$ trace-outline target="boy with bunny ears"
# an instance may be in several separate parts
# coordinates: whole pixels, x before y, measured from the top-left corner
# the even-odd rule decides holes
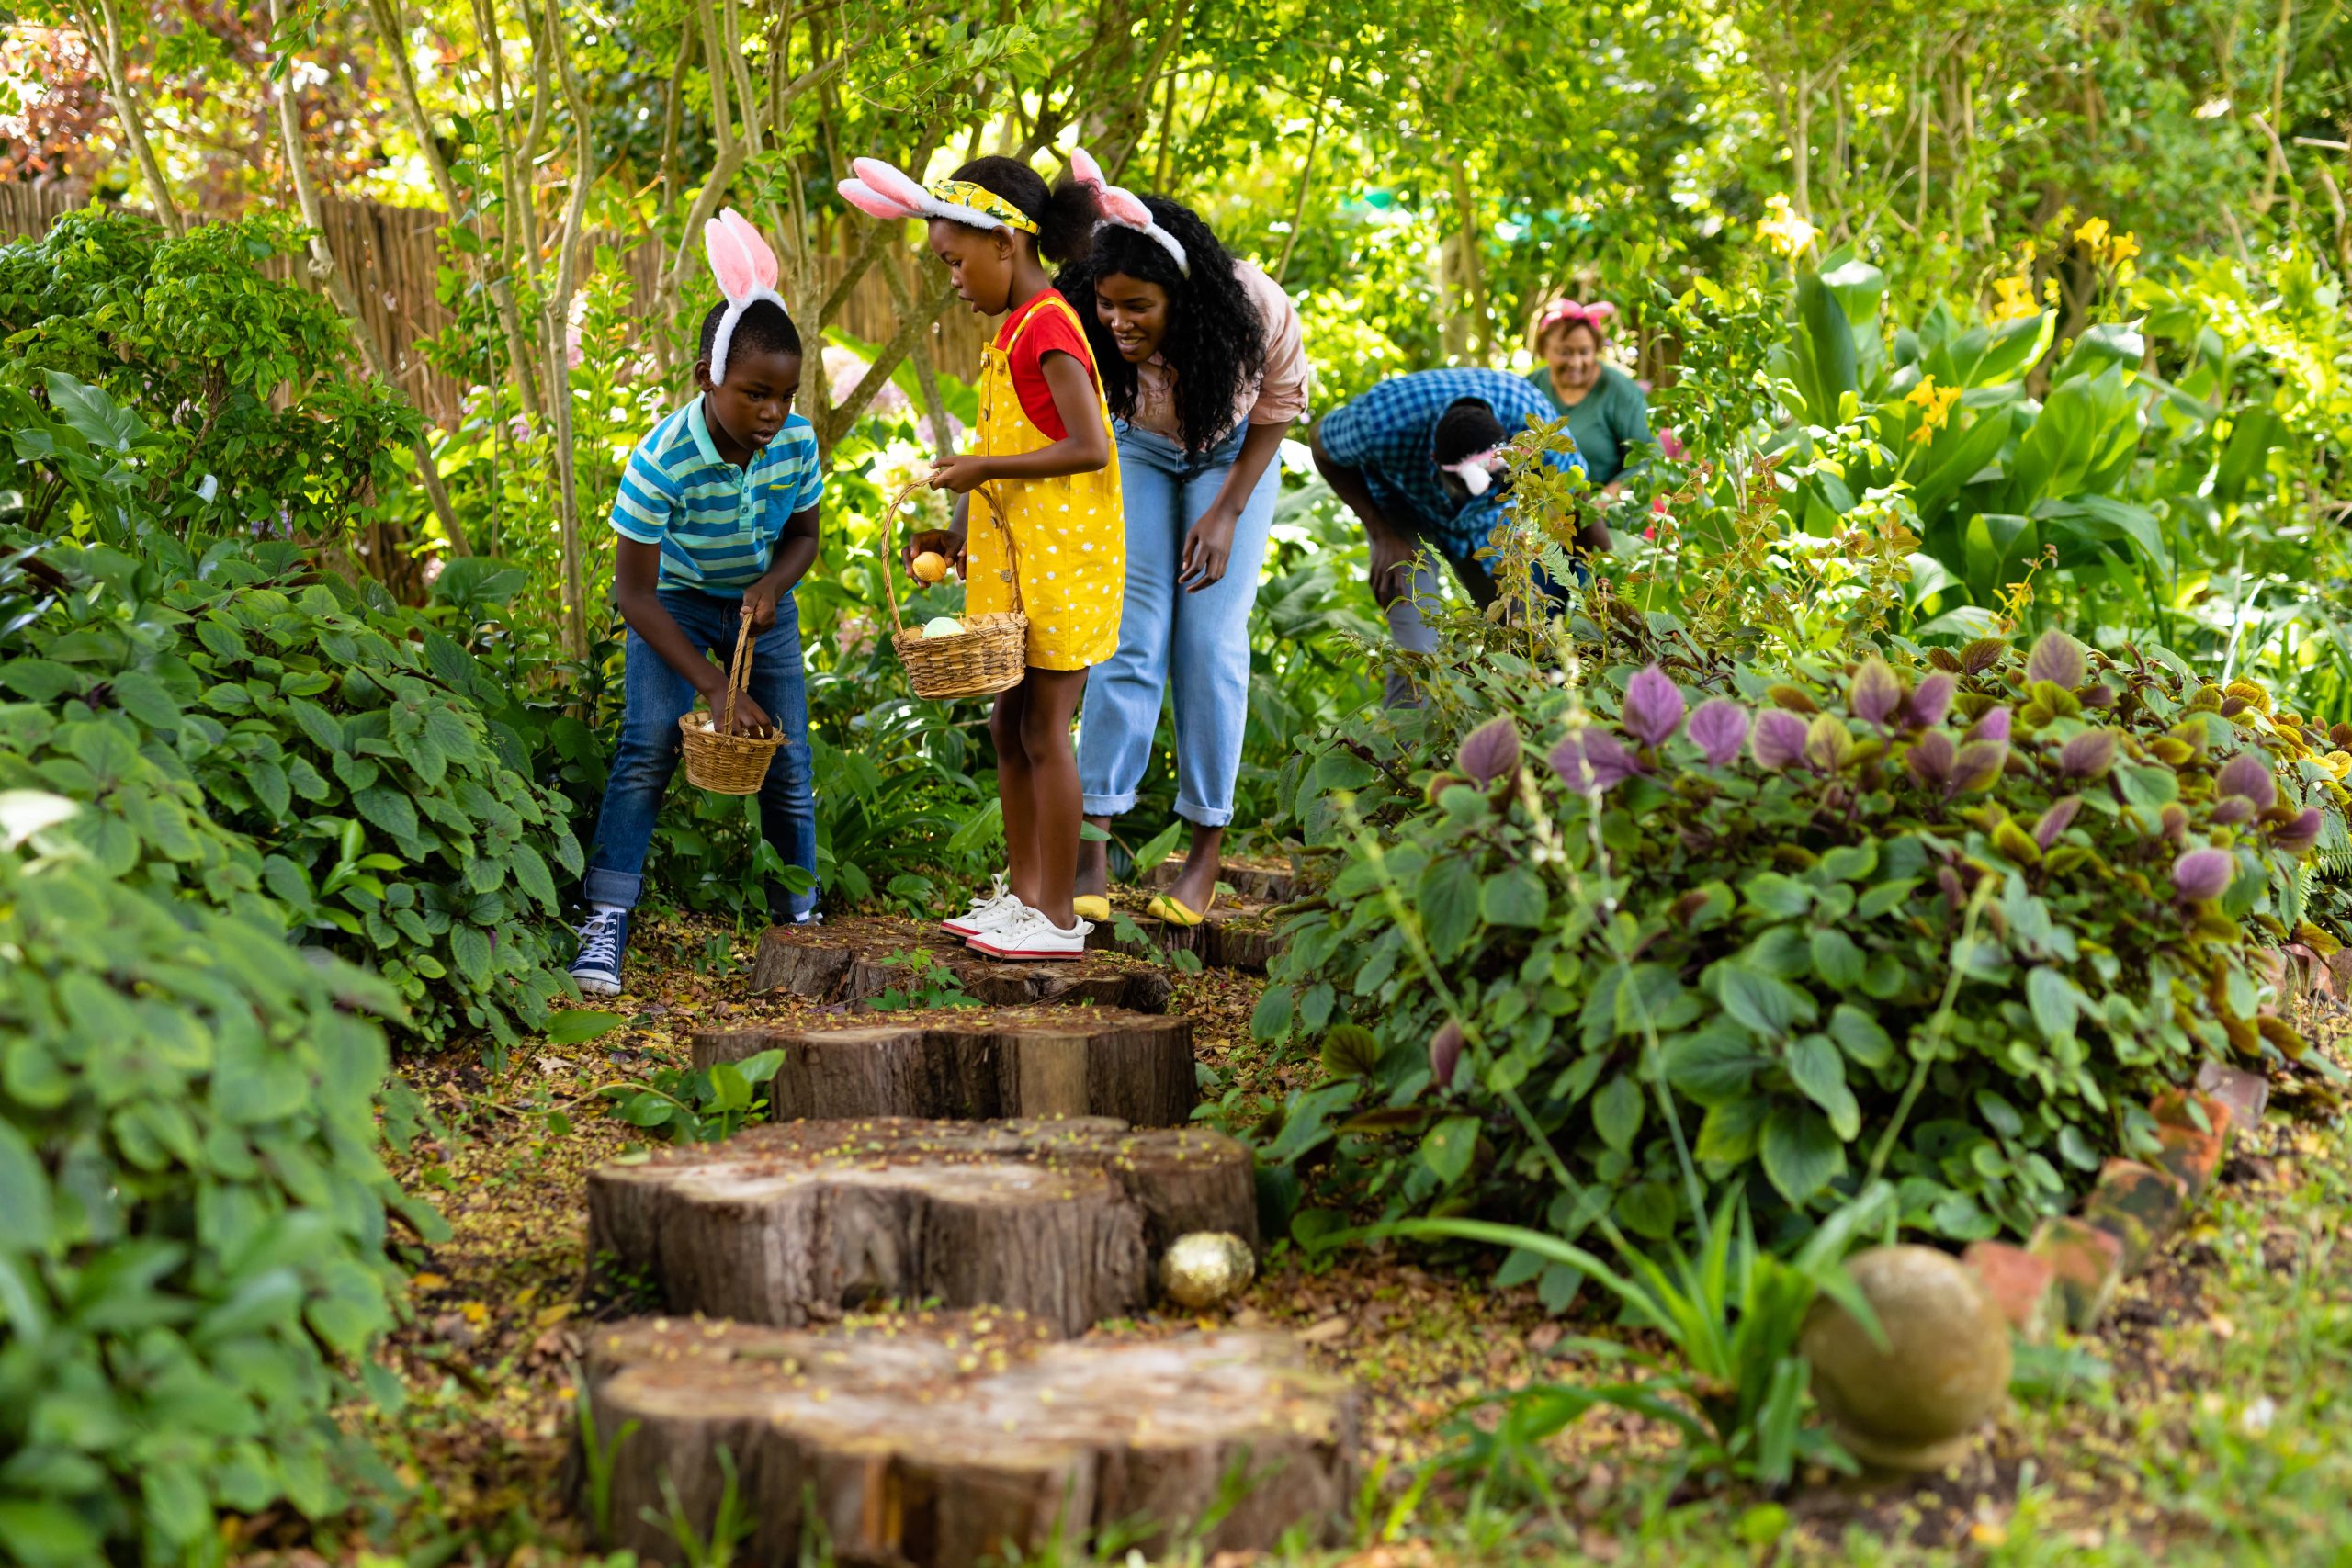
[[[783,863],[808,874],[808,892],[767,888],[770,914],[797,923],[815,919],[816,836],[808,728],[795,587],[817,558],[822,479],[813,426],[791,409],[801,378],[802,341],[775,288],[776,259],[751,225],[730,209],[706,226],[706,249],[724,299],[704,317],[695,376],[701,395],[662,419],[632,452],[613,506],[617,605],[627,624],[622,725],[590,852],[583,892],[591,911],[571,974],[585,996],[617,996],[629,925],[659,807],[682,750],[680,722],[701,695],[718,721],[740,625],[748,620],[754,637],[748,691],[732,705],[730,729],[742,734],[785,734],[758,795],[763,835]]]

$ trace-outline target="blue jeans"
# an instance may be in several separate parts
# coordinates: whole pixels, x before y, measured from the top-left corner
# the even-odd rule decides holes
[[[1185,535],[1216,498],[1241,451],[1246,425],[1207,452],[1189,457],[1176,441],[1121,422],[1115,426],[1125,519],[1126,570],[1120,647],[1091,672],[1081,715],[1078,758],[1085,813],[1114,817],[1131,810],[1150,755],[1164,696],[1173,692],[1179,815],[1199,825],[1222,826],[1230,821],[1248,715],[1250,660],[1249,628],[1280,484],[1278,465],[1272,462],[1241,508],[1225,575],[1216,584],[1195,594],[1179,583]]]
[[[625,711],[590,852],[582,892],[591,903],[635,908],[642,887],[641,871],[662,801],[683,750],[679,719],[695,706],[696,692],[632,628],[626,638],[624,682]],[[776,750],[758,795],[763,834],[785,863],[815,874],[817,849],[811,750],[797,604],[788,592],[777,603],[775,624],[755,639],[747,693],[781,728],[787,741]],[[656,597],[693,644],[712,651],[722,662],[731,658],[740,625],[741,600],[687,589],[662,589]],[[797,919],[815,907],[817,893],[786,895],[781,907],[771,894],[770,913],[780,919]]]

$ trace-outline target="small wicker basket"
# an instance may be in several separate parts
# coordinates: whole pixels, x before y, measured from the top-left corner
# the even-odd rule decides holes
[[[738,695],[746,691],[752,660],[752,628],[748,617],[742,620],[731,664],[723,713],[715,709],[708,716],[715,728],[704,728],[705,714],[693,710],[679,718],[687,781],[697,786],[720,795],[749,795],[760,790],[775,750],[785,743],[780,732],[763,738],[729,733]]]
[[[933,637],[906,627],[893,587],[896,527],[887,528],[884,540],[884,582],[894,626],[892,646],[905,666],[915,695],[928,700],[995,694],[1020,683],[1026,674],[1027,615],[1023,612],[1010,533],[984,487],[973,493],[986,503],[990,520],[1003,540],[1006,566],[1001,576],[1010,585],[1013,610],[967,617],[962,633]],[[889,502],[885,518],[894,517],[910,494],[925,486],[920,481],[904,486]]]

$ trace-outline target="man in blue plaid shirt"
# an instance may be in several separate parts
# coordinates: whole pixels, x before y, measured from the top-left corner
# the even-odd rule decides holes
[[[1319,471],[1363,525],[1371,547],[1371,586],[1398,647],[1416,652],[1434,652],[1438,637],[1423,622],[1417,600],[1437,593],[1439,581],[1420,553],[1426,547],[1442,556],[1475,603],[1483,607],[1496,597],[1493,578],[1475,555],[1509,519],[1502,463],[1492,450],[1531,424],[1551,422],[1556,412],[1543,392],[1522,378],[1480,368],[1449,368],[1413,373],[1387,380],[1327,416],[1313,433],[1313,453]],[[1415,700],[1409,681],[1394,671],[1387,678],[1386,705],[1404,705]],[[1607,529],[1595,523],[1578,540],[1589,551],[1607,548]],[[1561,469],[1585,470],[1584,457],[1573,451],[1546,455]]]

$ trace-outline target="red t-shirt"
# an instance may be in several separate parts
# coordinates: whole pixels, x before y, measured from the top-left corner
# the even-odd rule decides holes
[[[1092,380],[1097,375],[1089,347],[1071,310],[1049,304],[1060,296],[1049,288],[1010,313],[996,341],[1000,350],[1010,346],[1009,369],[1016,393],[1030,422],[1051,440],[1059,441],[1069,434],[1042,369],[1042,356],[1048,352],[1063,352],[1076,358]]]

